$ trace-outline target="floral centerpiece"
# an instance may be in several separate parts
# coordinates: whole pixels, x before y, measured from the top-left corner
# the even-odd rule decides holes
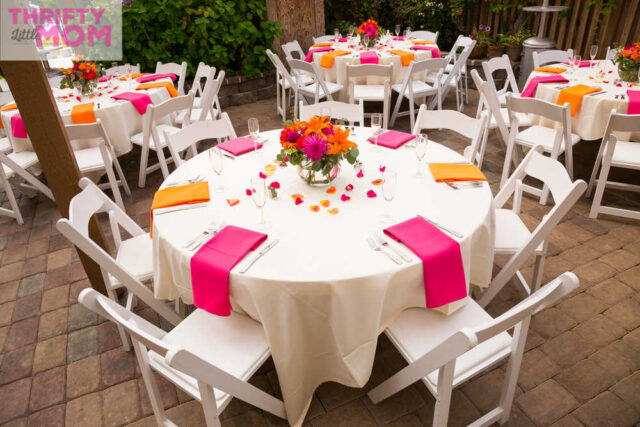
[[[640,41],[630,45],[619,51],[614,60],[617,64],[620,77],[623,81],[630,82],[634,82],[638,80],[638,74],[640,67]]]
[[[98,82],[98,78],[105,75],[105,73],[101,65],[88,61],[83,60],[80,56],[72,61],[72,68],[61,68],[60,71],[64,74],[59,87],[62,89],[73,87],[77,91],[79,95],[90,95],[95,91]]]
[[[326,185],[333,181],[339,173],[341,160],[346,159],[351,165],[356,162],[359,152],[356,144],[348,139],[350,131],[330,123],[327,116],[314,116],[308,121],[300,121],[290,124],[281,132],[280,139],[282,149],[276,158],[282,162],[288,162],[297,167],[299,175],[307,184],[317,186]]]
[[[381,28],[376,21],[372,19],[369,19],[360,25],[356,31],[356,34],[360,35],[361,41],[363,45],[367,45],[364,47],[368,47],[368,43],[364,43],[365,37],[367,37],[370,43],[375,43],[379,36],[380,36]]]

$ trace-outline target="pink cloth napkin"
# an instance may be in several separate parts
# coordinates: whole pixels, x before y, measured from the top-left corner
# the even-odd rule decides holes
[[[629,98],[628,109],[627,114],[640,114],[640,90],[627,90],[627,94]]]
[[[417,136],[410,134],[394,130],[390,130],[378,136],[377,141],[378,145],[389,148],[396,149],[401,146],[405,143],[415,138]],[[372,143],[376,143],[375,136],[373,136],[368,140]]]
[[[343,43],[348,41],[348,39],[344,37],[343,38],[339,38],[338,41],[339,42],[343,42]]]
[[[579,68],[587,67],[591,66],[591,62],[589,61],[580,61]],[[564,65],[571,65],[570,62],[563,62]]]
[[[404,41],[405,39],[404,37],[400,36],[398,37],[393,37],[393,40],[398,41]]]
[[[312,62],[314,53],[323,52],[333,51],[335,49],[331,47],[319,47],[321,48],[316,48],[310,49],[305,58],[305,62],[311,63]]]
[[[98,82],[106,82],[110,80],[113,76],[111,75],[105,75],[107,76],[100,77],[98,78]]]
[[[22,118],[19,113],[12,116],[11,119],[12,136],[19,138],[27,138],[27,132]]]
[[[377,52],[373,51],[362,51],[364,52],[360,52],[360,63],[363,64],[378,64],[379,62]]]
[[[139,83],[143,83],[160,79],[165,78],[171,78],[172,81],[175,81],[177,79],[175,74],[171,73],[167,73],[169,74],[153,74],[139,77],[135,80]]]
[[[140,115],[144,115],[146,113],[148,105],[152,104],[152,101],[148,94],[141,93],[126,92],[112,96],[113,99],[126,100],[130,101],[139,113]]]
[[[522,93],[520,97],[533,97],[539,83],[545,83],[560,82],[564,83],[569,82],[569,80],[559,75],[554,75],[550,76],[545,76],[533,77],[529,82]]]
[[[467,294],[465,277],[459,243],[451,238],[422,218],[416,217],[388,228],[383,231],[392,238],[403,243],[410,249],[422,260],[426,302],[426,308],[435,308],[465,298]]]
[[[254,150],[254,142],[252,139],[244,137],[239,137],[217,145],[217,147],[230,153],[235,156],[237,156]],[[257,147],[261,149],[262,144],[258,142]]]
[[[199,249],[192,257],[190,261],[192,286],[194,305],[210,313],[221,316],[230,316],[231,306],[229,298],[229,274],[231,270],[250,250],[254,250],[267,239],[268,235],[229,225],[224,228]]]
[[[440,52],[438,47],[433,46],[429,46],[418,45],[410,47],[411,50],[426,50],[431,51],[432,55],[432,58],[441,58]]]

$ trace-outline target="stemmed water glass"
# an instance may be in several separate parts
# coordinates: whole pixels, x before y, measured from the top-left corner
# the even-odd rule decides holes
[[[213,170],[217,176],[217,182],[214,188],[214,192],[218,193],[223,192],[225,188],[223,184],[221,175],[223,170],[224,164],[224,156],[222,152],[219,148],[215,147],[209,150],[209,159]]]
[[[405,28],[404,32],[403,30],[403,38],[405,41],[408,37],[409,33],[409,29],[408,28]]]
[[[386,212],[383,218],[383,222],[390,223],[394,221],[394,220],[391,214],[391,203],[396,193],[397,187],[397,172],[388,169],[383,173],[382,184],[382,190],[383,196],[386,202]]]
[[[426,155],[427,146],[428,142],[427,135],[423,133],[417,137],[415,144],[415,149],[414,147],[416,157],[418,162],[417,163],[416,177],[422,179],[423,175],[421,166],[422,162]]]
[[[577,76],[577,70],[579,69],[581,61],[581,55],[575,54],[572,59],[571,63],[572,69],[572,74],[574,77],[575,79]]]
[[[250,118],[248,121],[248,127],[251,138],[254,144],[254,151],[252,155],[255,157],[259,154],[257,152],[258,148],[259,128],[259,122],[257,118]]]
[[[396,37],[398,37],[400,33],[401,29],[401,27],[398,23],[395,27],[395,33]]]
[[[266,180],[261,178],[252,178],[251,180],[252,198],[254,203],[258,208],[260,212],[260,219],[258,225],[258,229],[266,230],[267,226],[264,213],[264,208],[266,203],[267,197],[267,193]]]
[[[382,114],[378,113],[373,113],[371,117],[371,126],[373,133],[374,138],[375,137],[374,149],[376,152],[379,148],[378,143],[378,135],[380,132],[382,124]]]
[[[339,28],[334,28],[334,34],[336,43],[339,39],[339,37],[340,33]]]
[[[590,66],[592,66],[592,68],[595,64],[594,61],[597,55],[598,49],[598,45],[595,45],[595,44],[591,46],[590,51],[590,56],[591,62]]]
[[[354,35],[355,30],[354,26],[350,26],[349,28],[348,35],[351,40],[353,37],[353,33]]]

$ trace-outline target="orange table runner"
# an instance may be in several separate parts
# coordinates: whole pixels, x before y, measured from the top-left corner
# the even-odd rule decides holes
[[[462,164],[440,163],[430,163],[429,166],[431,172],[436,182],[474,181],[486,181],[486,178],[478,167],[472,164]]]
[[[17,105],[14,103],[9,103],[11,104],[7,104],[1,107],[0,108],[0,112],[5,111],[16,109],[17,109]],[[0,119],[0,129],[3,129],[4,127],[2,122]]]
[[[320,65],[325,68],[332,68],[334,63],[335,57],[337,56],[341,56],[349,54],[350,52],[343,50],[335,50],[337,51],[330,52],[322,56],[320,60]]]
[[[390,50],[390,53],[397,55],[401,57],[401,62],[403,67],[409,66],[410,63],[415,60],[415,57],[413,53],[397,49],[393,50]]]
[[[564,105],[564,103],[568,102],[570,103],[571,117],[575,116],[581,104],[583,97],[588,94],[598,92],[602,90],[599,88],[592,87],[585,85],[580,84],[561,90],[556,103],[558,105]]]
[[[122,81],[127,81],[129,76],[131,80],[133,80],[139,77],[147,75],[149,73],[132,73],[130,76],[128,75],[122,77],[121,76],[119,80]]]
[[[534,71],[538,72],[542,72],[554,74],[559,74],[565,72],[566,70],[565,68],[557,67],[540,67],[533,70]]]
[[[311,46],[314,47],[330,47],[334,44],[330,42],[323,42],[321,43],[317,43]]]
[[[416,41],[411,41],[412,44],[417,45],[423,45],[432,44],[436,44],[435,42],[427,40],[414,40]]]
[[[165,87],[169,93],[172,98],[178,96],[178,92],[177,91],[171,82],[154,82],[152,83],[147,83],[141,84],[135,88],[138,90]]]
[[[94,102],[89,103],[81,104],[73,106],[71,112],[71,119],[74,124],[84,124],[95,123],[96,119],[94,111]]]

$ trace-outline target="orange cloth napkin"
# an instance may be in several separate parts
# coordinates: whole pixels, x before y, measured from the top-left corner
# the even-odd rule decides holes
[[[435,42],[427,40],[414,40],[416,41],[411,41],[412,44],[417,45],[423,45],[432,44],[436,44]]]
[[[133,80],[139,77],[147,75],[149,73],[133,73],[130,75],[130,79]],[[119,78],[120,81],[127,81],[129,76],[124,76]]]
[[[486,178],[477,166],[470,164],[433,163],[429,163],[429,168],[436,182],[474,181],[486,181]]]
[[[169,93],[172,98],[178,96],[178,92],[177,91],[171,82],[165,81],[166,82],[161,82],[143,83],[136,87],[136,90],[140,90],[154,88],[165,87]]]
[[[392,53],[401,57],[401,62],[403,67],[409,66],[411,62],[415,61],[415,57],[413,53],[401,50],[395,49],[397,50],[390,50],[390,53]]]
[[[153,230],[153,210],[155,209],[169,207],[184,204],[193,204],[206,202],[210,200],[209,191],[209,185],[207,181],[180,186],[171,187],[160,190],[155,193],[152,204],[150,216],[151,227],[150,230]]]
[[[14,103],[10,103],[12,104],[7,104],[1,107],[0,108],[0,112],[2,111],[6,111],[10,110],[17,109],[17,105]],[[2,122],[0,119],[0,129],[3,129],[4,127]]]
[[[329,42],[323,42],[321,43],[317,43],[311,46],[314,47],[329,47],[333,45],[333,43]]]
[[[350,52],[343,50],[336,50],[332,52],[330,52],[322,56],[320,61],[320,65],[325,68],[332,68],[334,63],[335,57],[337,56],[341,56],[349,54]]]
[[[94,111],[94,102],[89,103],[81,104],[73,106],[71,112],[71,119],[74,124],[84,124],[95,123],[96,119]]]
[[[561,90],[556,103],[558,105],[564,105],[564,103],[568,102],[570,103],[571,117],[575,116],[581,104],[583,97],[588,94],[598,92],[602,90],[599,88],[592,87],[585,85],[580,84]]]
[[[566,70],[565,68],[557,67],[540,67],[533,70],[534,71],[538,72],[542,72],[554,74],[559,74],[565,72]]]

